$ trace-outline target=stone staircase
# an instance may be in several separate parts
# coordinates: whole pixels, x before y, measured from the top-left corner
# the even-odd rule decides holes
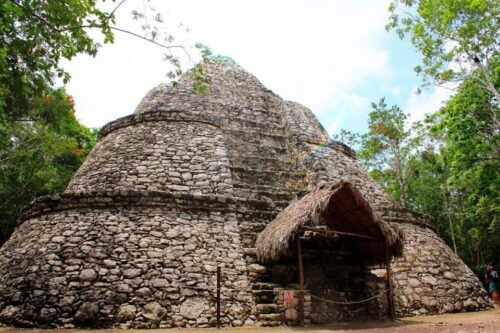
[[[278,303],[278,299],[276,291],[283,289],[279,284],[262,282],[256,282],[252,285],[256,311],[256,318],[260,326],[278,326],[282,324],[284,316],[283,310]]]
[[[277,326],[282,325],[285,319],[285,310],[282,304],[283,291],[287,286],[274,283],[271,276],[270,268],[257,262],[255,244],[258,235],[296,196],[302,189],[305,176],[305,172],[298,168],[289,148],[289,140],[284,128],[281,114],[262,110],[262,115],[244,114],[244,110],[238,110],[238,117],[233,116],[221,119],[222,127],[226,150],[229,159],[234,196],[263,202],[262,208],[257,211],[258,207],[253,206],[253,211],[247,215],[241,217],[239,226],[241,243],[244,249],[246,263],[256,309],[255,313],[257,324],[263,326]]]
[[[276,135],[266,137],[272,141],[265,144],[259,143],[259,140],[252,142],[256,138],[252,138],[253,133],[248,133],[247,141],[240,141],[241,137],[238,136],[237,139],[226,137],[226,144],[232,177],[235,196],[257,200],[272,201],[278,200],[289,201],[293,199],[300,188],[301,183],[305,177],[305,173],[296,171],[295,163],[289,158],[285,137]]]

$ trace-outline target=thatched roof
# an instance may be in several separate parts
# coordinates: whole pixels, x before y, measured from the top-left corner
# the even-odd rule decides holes
[[[256,244],[257,256],[260,261],[266,262],[275,261],[287,255],[296,238],[304,233],[304,228],[311,227],[325,226],[330,234],[337,230],[340,236],[349,237],[353,245],[358,258],[366,264],[377,264],[384,263],[386,259],[386,247],[390,257],[402,256],[402,232],[390,226],[374,213],[365,198],[353,185],[346,181],[342,181],[333,185],[311,191],[303,197],[295,200],[285,209],[259,234]],[[342,233],[360,234],[366,236],[362,238],[346,236]]]

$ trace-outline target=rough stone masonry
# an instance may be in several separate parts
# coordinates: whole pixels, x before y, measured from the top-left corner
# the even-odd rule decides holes
[[[257,234],[300,192],[345,178],[357,186],[373,207],[386,221],[402,229],[405,235],[404,257],[392,263],[397,313],[402,316],[478,310],[490,307],[491,302],[474,273],[435,234],[432,220],[402,208],[356,163],[356,155],[349,147],[331,140],[311,111],[296,103],[285,101],[267,89],[254,77],[233,63],[212,61],[202,64],[211,83],[207,93],[199,95],[193,92],[190,76],[186,74],[176,86],[161,85],[153,89],[142,101],[134,114],[109,123],[101,129],[99,141],[63,194],[36,199],[24,212],[12,237],[0,250],[0,321],[9,325],[36,327],[70,327],[81,326],[149,328],[162,327],[206,327],[215,325],[215,290],[217,265],[222,267],[222,323],[226,326],[283,324],[294,318],[294,309],[285,309],[279,302],[284,298],[279,284],[266,283],[270,268],[256,262],[254,245]],[[314,312],[314,303],[307,297],[305,307]]]

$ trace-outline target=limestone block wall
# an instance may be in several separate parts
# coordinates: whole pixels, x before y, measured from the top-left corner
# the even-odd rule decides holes
[[[222,266],[223,276],[222,306],[223,324],[237,326],[244,324],[252,312],[253,302],[243,257],[236,212],[221,212],[224,202],[208,198],[184,200],[179,197],[138,196],[130,193],[113,202],[109,197],[79,199],[87,203],[87,207],[57,198],[45,199],[45,209],[52,209],[52,213],[38,214],[42,209],[22,223],[0,252],[0,321],[11,325],[65,327],[93,325],[104,327],[134,327],[141,328],[201,326],[215,325],[215,307],[216,266]]]
[[[171,112],[150,119],[146,119],[130,124],[128,120],[135,117],[126,117],[108,125],[101,133],[101,138],[67,187],[67,192],[102,191],[129,189],[155,191],[163,190],[185,192],[199,194],[229,194],[233,192],[230,169],[222,134],[219,127],[211,123],[201,121],[172,118],[179,113]]]
[[[198,95],[192,88],[193,81],[189,74],[181,77],[175,87],[170,84],[162,84],[151,90],[143,99],[136,109],[136,114],[154,111],[176,109],[181,111],[186,110],[192,112],[209,113],[217,116],[238,117],[253,119],[260,114],[265,116],[276,111],[282,99],[265,87],[257,78],[234,63],[219,61],[206,61],[202,64],[204,73],[210,83],[206,92]],[[271,123],[274,119],[269,119]]]
[[[189,75],[183,76],[176,85],[161,85],[151,90],[136,108],[136,115],[145,115],[152,112],[185,111],[195,115],[208,115],[220,122],[230,165],[235,196],[260,200],[275,201],[284,201],[283,205],[293,197],[298,188],[297,184],[304,176],[295,170],[295,165],[288,151],[288,141],[283,125],[282,99],[266,88],[253,76],[234,63],[208,61],[203,64],[203,70],[210,83],[206,92],[202,94],[196,94],[192,88],[192,80]]]
[[[306,187],[311,188],[346,179],[356,186],[374,207],[394,206],[395,202],[383,189],[380,184],[373,180],[356,161],[355,152],[343,144],[331,140],[326,132],[312,112],[298,103],[284,102],[284,108],[285,122],[290,144],[294,155],[299,159],[301,166],[305,171]]]
[[[300,145],[300,143],[320,143],[330,138],[328,134],[313,113],[313,112],[304,106],[298,103],[287,101],[283,101],[282,108],[284,124],[290,136],[290,138],[296,145]]]
[[[404,256],[393,262],[392,267],[394,274],[396,308],[398,315],[417,315],[481,310],[491,306],[491,301],[480,282],[474,274],[452,250],[429,228],[404,223],[397,226],[405,233]]]
[[[392,206],[396,205],[394,201],[386,191],[364,171],[361,165],[352,157],[340,151],[333,146],[327,145],[320,147],[312,145],[308,145],[310,150],[315,152],[304,164],[308,174],[308,187],[321,186],[333,182],[337,182],[345,178],[358,188],[365,198],[369,201],[372,208],[377,209],[381,207]]]

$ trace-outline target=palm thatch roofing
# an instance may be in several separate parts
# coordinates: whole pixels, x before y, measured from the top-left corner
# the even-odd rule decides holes
[[[259,235],[256,242],[257,257],[262,262],[276,261],[285,256],[290,252],[293,242],[307,230],[316,230],[320,227],[324,228],[326,234],[349,237],[349,241],[352,245],[357,258],[361,258],[362,262],[368,264],[378,264],[385,263],[388,255],[390,259],[402,255],[402,234],[400,230],[390,226],[374,213],[366,199],[353,185],[343,179],[338,183],[311,191],[300,199],[296,199],[275,218]]]

